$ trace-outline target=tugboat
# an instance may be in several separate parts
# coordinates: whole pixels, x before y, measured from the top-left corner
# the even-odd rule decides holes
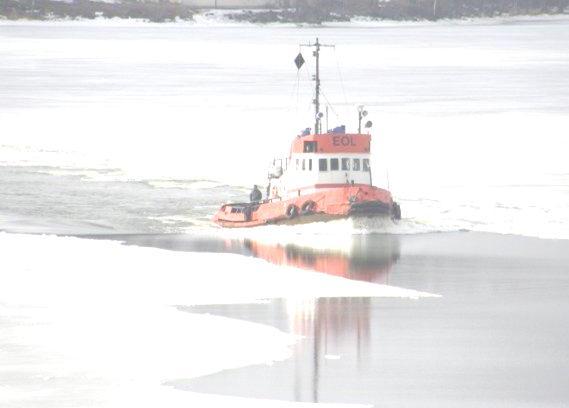
[[[359,216],[367,217],[384,216],[397,220],[401,219],[401,210],[388,190],[373,186],[370,162],[371,138],[369,131],[372,125],[369,120],[364,126],[368,133],[361,132],[362,120],[368,113],[361,106],[358,110],[358,133],[346,133],[345,126],[340,126],[322,133],[321,124],[323,115],[320,111],[320,79],[319,66],[320,48],[328,45],[321,44],[317,38],[315,43],[304,44],[300,46],[315,48],[313,54],[316,60],[315,83],[315,117],[314,132],[307,128],[293,140],[288,158],[274,160],[269,173],[265,199],[256,187],[251,194],[251,203],[225,203],[213,217],[213,221],[223,227],[235,228],[240,227],[252,227],[270,224],[292,224],[305,223]],[[298,70],[305,62],[300,52],[295,60]]]

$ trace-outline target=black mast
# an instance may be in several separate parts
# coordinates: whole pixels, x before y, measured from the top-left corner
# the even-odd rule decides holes
[[[315,121],[314,134],[318,134],[321,133],[321,120],[322,114],[320,111],[320,72],[319,61],[320,51],[320,47],[333,47],[333,45],[329,45],[321,44],[318,38],[316,38],[316,42],[314,44],[310,43],[306,44],[301,44],[301,46],[308,47],[315,47],[315,51],[313,51],[313,55],[316,60],[316,72],[313,78],[315,82],[315,96],[313,101],[315,108]]]

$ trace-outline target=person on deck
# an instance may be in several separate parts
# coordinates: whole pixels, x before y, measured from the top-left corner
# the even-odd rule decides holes
[[[253,189],[250,194],[250,201],[253,202],[258,202],[262,200],[262,194],[260,190],[258,189],[257,185],[254,185]]]

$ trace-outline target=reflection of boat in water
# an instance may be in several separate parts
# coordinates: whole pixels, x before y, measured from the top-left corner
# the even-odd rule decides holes
[[[249,249],[252,255],[278,265],[286,265],[347,278],[385,284],[388,280],[388,274],[391,267],[399,258],[399,243],[396,237],[389,235],[378,235],[369,237],[355,236],[352,240],[351,245],[346,251],[329,249],[319,249],[293,244],[268,244],[248,239],[239,244]],[[374,251],[369,251],[370,242],[373,242]],[[236,245],[235,241],[228,245]]]
[[[340,381],[346,389],[356,389],[362,372],[370,369],[369,362],[379,351],[374,346],[374,328],[370,321],[377,316],[373,300],[369,298],[349,298],[275,299],[269,303],[228,304],[200,306],[178,306],[177,310],[195,313],[208,313],[273,326],[280,330],[299,335],[299,340],[290,359],[268,365],[261,364],[234,370],[224,370],[218,373],[189,380],[170,381],[169,385],[182,389],[198,392],[246,397],[313,402],[326,402],[337,389],[336,383]],[[352,236],[350,244],[340,250],[320,249],[294,244],[270,244],[252,240],[184,235],[149,234],[117,236],[112,237],[136,246],[148,246],[180,251],[226,252],[257,257],[272,263],[313,270],[351,279],[356,279],[386,284],[390,270],[398,260],[400,252],[399,237],[391,235]]]
[[[211,376],[178,382],[172,385],[187,390],[252,398],[261,398],[308,402],[330,402],[330,394],[337,398],[336,389],[339,381],[346,390],[357,390],[359,380],[370,367],[369,362],[378,351],[372,340],[377,333],[371,323],[373,318],[377,319],[377,306],[371,298],[363,297],[275,299],[269,303],[191,307],[186,311],[209,313],[273,326],[280,330],[300,336],[291,359],[269,365],[262,364],[236,370],[228,370]],[[352,236],[351,243],[341,250],[320,249],[294,244],[269,244],[254,240],[225,240],[226,252],[255,256],[274,264],[285,265],[327,273],[337,276],[385,284],[391,269],[399,259],[400,250],[399,237],[392,235],[371,235],[367,236]],[[367,403],[365,396],[360,396],[361,400],[356,402]]]
[[[292,356],[287,360],[222,371],[208,376],[168,382],[176,388],[196,392],[260,399],[305,402],[330,402],[331,390],[337,403],[337,382],[347,390],[357,389],[354,385],[368,369],[373,354],[377,352],[373,343],[373,328],[371,324],[374,308],[371,298],[323,298],[319,299],[275,299],[269,303],[262,303],[235,305],[216,305],[177,308],[192,313],[205,313],[267,325],[297,336],[298,341],[293,347]],[[368,405],[368,401],[351,401]]]
[[[315,91],[315,118],[314,133],[309,127],[293,140],[288,156],[274,161],[270,171],[266,199],[258,189],[253,190],[250,203],[225,203],[212,218],[221,227],[251,227],[268,224],[282,223],[295,224],[358,216],[371,216],[384,215],[397,219],[401,217],[400,207],[393,200],[389,191],[373,185],[370,163],[371,155],[371,134],[362,134],[361,123],[367,112],[361,107],[358,113],[359,125],[357,133],[346,133],[345,126],[339,126],[326,132],[321,132],[320,91],[319,59],[321,43],[316,39],[315,43],[306,45],[315,48],[314,54],[316,58]],[[300,53],[295,61],[299,70],[305,61]],[[373,124],[369,121],[363,126],[369,130]]]
[[[383,284],[387,283],[391,267],[398,261],[400,254],[399,238],[395,235],[382,234],[370,235],[355,235],[351,237],[351,242],[341,249],[317,248],[293,243],[281,244],[272,244],[250,239],[223,239],[214,237],[194,236],[182,234],[177,235],[151,234],[139,235],[113,235],[112,238],[122,240],[127,243],[142,246],[147,246],[179,251],[232,253],[256,257],[277,265],[287,265],[346,278]],[[109,238],[103,235],[96,238]]]
[[[390,269],[398,261],[400,254],[399,238],[395,235],[382,234],[368,235],[353,235],[343,249],[322,249],[294,243],[280,244],[272,244],[250,239],[223,239],[218,237],[204,236],[195,236],[184,234],[133,234],[119,235],[115,234],[107,236],[103,235],[89,236],[91,238],[106,239],[110,238],[120,240],[125,243],[140,246],[160,248],[177,251],[221,253],[232,253],[256,257],[278,265],[287,265],[303,269],[311,270],[351,279],[380,283],[386,283]]]

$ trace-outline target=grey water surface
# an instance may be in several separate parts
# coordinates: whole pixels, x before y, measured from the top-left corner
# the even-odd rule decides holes
[[[283,299],[261,304],[187,307],[177,306],[181,312],[208,313],[265,324],[302,336],[290,359],[273,364],[230,370],[191,380],[181,378],[166,383],[182,390],[247,397],[294,401],[363,403],[381,407],[565,407],[569,401],[569,242],[484,233],[459,232],[409,235],[354,235],[350,251],[318,250],[295,245],[270,245],[252,240],[225,240],[178,235],[139,235],[116,237],[130,244],[191,251],[232,252],[311,270],[325,269],[327,273],[348,278],[387,284],[440,294],[439,298],[406,299],[342,298],[325,298],[305,302]]]

